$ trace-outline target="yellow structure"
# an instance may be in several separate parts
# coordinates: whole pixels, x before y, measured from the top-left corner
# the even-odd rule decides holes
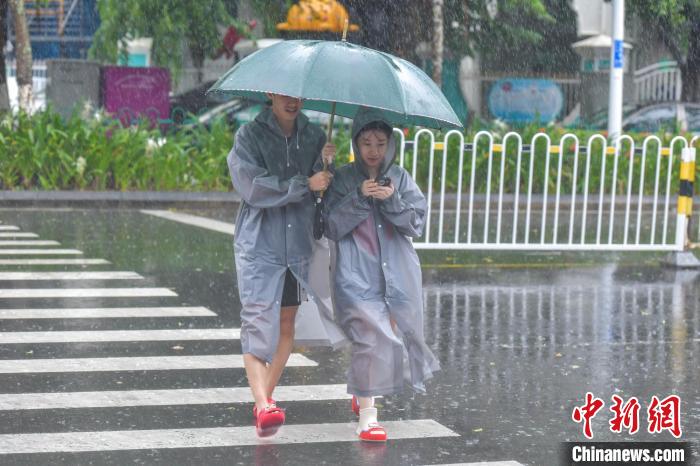
[[[302,0],[297,4],[293,5],[289,10],[287,16],[287,22],[278,24],[276,28],[280,31],[301,31],[342,33],[344,28],[344,23],[349,17],[347,10],[341,4],[334,0]],[[348,26],[350,32],[359,31],[359,26],[352,24]]]

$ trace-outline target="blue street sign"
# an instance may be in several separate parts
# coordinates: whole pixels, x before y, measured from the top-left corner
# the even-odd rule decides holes
[[[613,59],[613,67],[617,69],[623,68],[624,53],[623,46],[623,40],[614,40]]]

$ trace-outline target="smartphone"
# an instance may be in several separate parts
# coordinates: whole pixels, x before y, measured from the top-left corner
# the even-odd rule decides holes
[[[383,176],[376,179],[377,184],[384,187],[392,185],[391,184],[391,180],[390,178],[386,176]]]

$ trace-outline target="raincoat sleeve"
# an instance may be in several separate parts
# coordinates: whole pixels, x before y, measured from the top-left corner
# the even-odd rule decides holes
[[[287,180],[281,180],[277,175],[271,175],[265,166],[263,159],[251,138],[245,126],[238,131],[236,136],[234,146],[229,155],[227,160],[233,184],[236,190],[247,204],[257,208],[265,208],[278,207],[301,201],[310,194],[308,187],[308,176],[297,175]]]
[[[334,241],[338,241],[349,233],[370,215],[372,207],[368,199],[360,193],[359,187],[345,185],[341,180],[336,178],[331,184],[324,198],[324,214],[326,227],[325,234],[328,238]]]
[[[412,178],[404,171],[402,171],[398,185],[395,189],[394,193],[388,198],[379,202],[380,213],[403,235],[415,238],[420,237],[423,231],[425,215],[427,204],[424,196]]]

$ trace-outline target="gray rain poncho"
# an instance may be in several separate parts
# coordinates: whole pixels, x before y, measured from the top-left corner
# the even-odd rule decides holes
[[[234,248],[238,287],[241,303],[241,341],[243,353],[249,353],[267,362],[271,362],[278,344],[281,301],[286,270],[289,268],[309,298],[300,306],[296,319],[295,343],[300,344],[338,346],[345,341],[342,331],[333,322],[328,271],[330,259],[328,241],[313,241],[312,224],[314,212],[314,197],[308,187],[308,178],[322,168],[321,151],[325,141],[323,130],[308,123],[308,118],[301,113],[297,118],[295,131],[290,138],[285,137],[271,109],[266,107],[252,122],[241,127],[236,135],[235,142],[227,160],[234,187],[243,200],[236,221]]]
[[[439,363],[424,341],[422,284],[420,263],[409,237],[419,237],[423,231],[426,203],[424,196],[406,170],[392,163],[396,149],[393,134],[390,139],[382,170],[391,180],[396,192],[391,197],[383,201],[366,198],[360,193],[360,186],[368,177],[355,140],[361,129],[371,122],[380,120],[392,127],[378,110],[361,109],[355,118],[352,130],[353,147],[356,161],[338,169],[325,200],[326,236],[335,242],[336,251],[335,266],[332,276],[336,318],[352,343],[351,362],[348,372],[348,393],[364,397],[395,394],[403,389],[405,380],[416,392],[425,392],[424,381],[432,377],[433,372],[439,369]],[[392,328],[391,319],[397,324],[396,333]]]

